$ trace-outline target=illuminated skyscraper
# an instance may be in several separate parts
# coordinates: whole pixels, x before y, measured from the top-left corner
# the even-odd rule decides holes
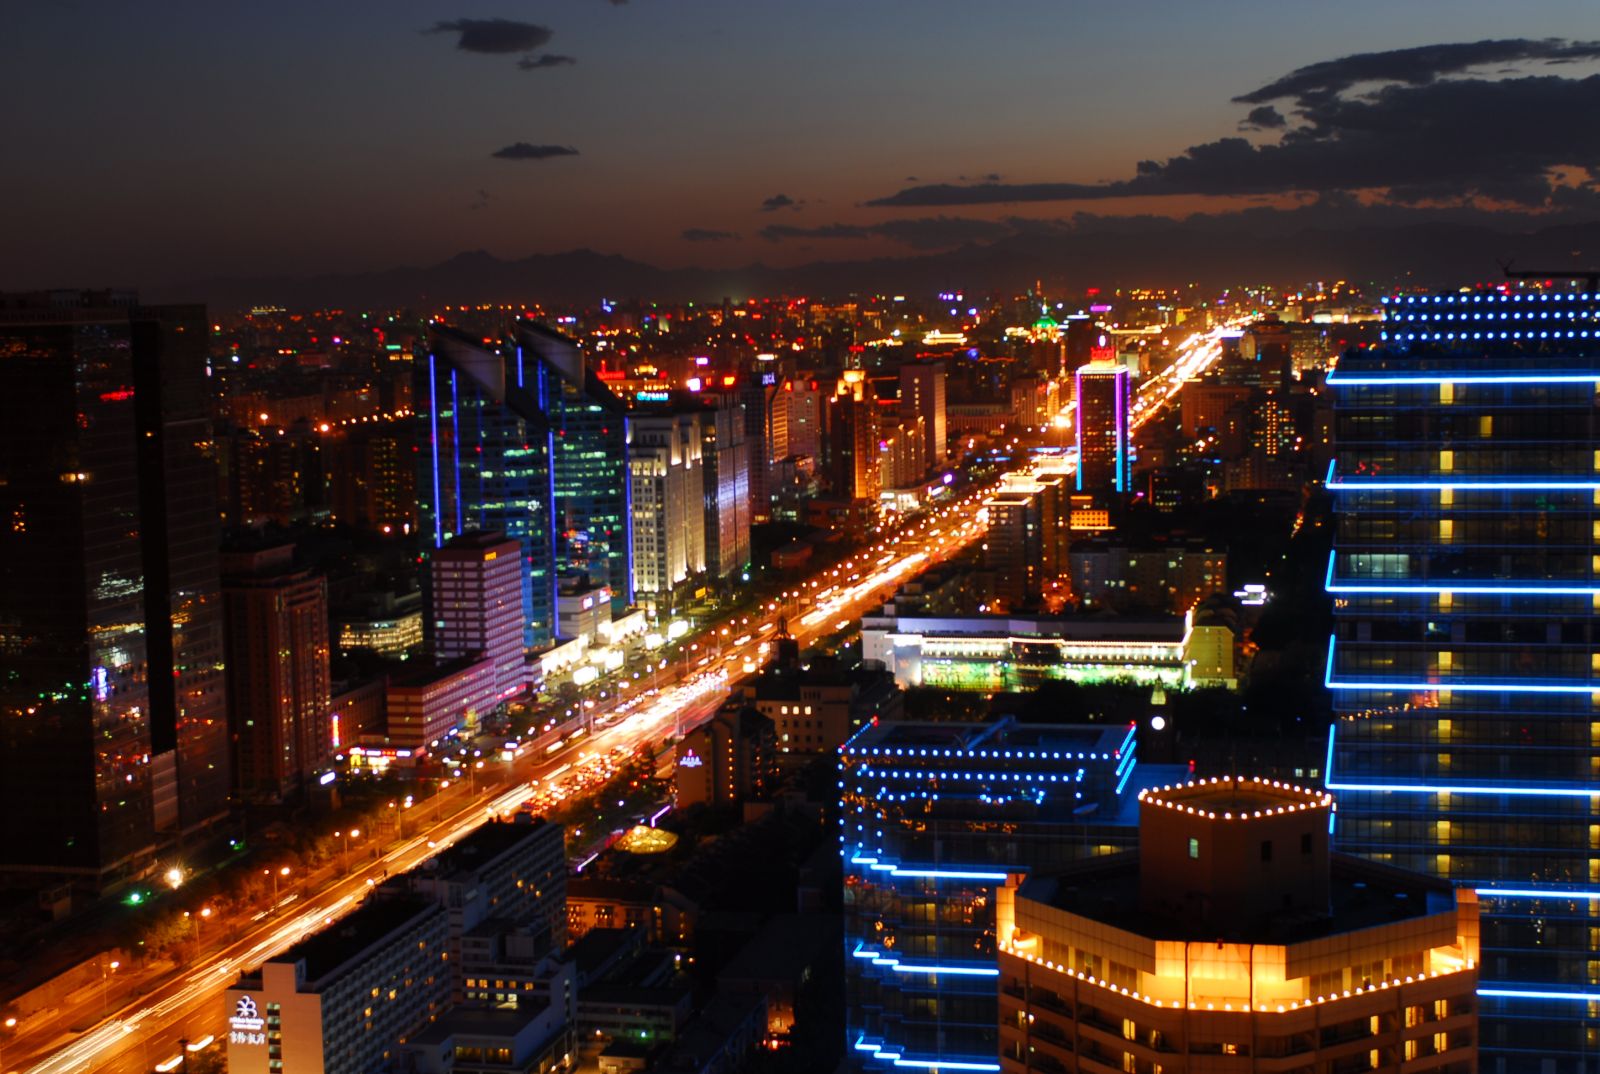
[[[871,1070],[917,1069],[999,1071],[997,905],[999,889],[1039,870],[1047,873],[1076,860],[1129,847],[1136,839],[1135,737],[1129,726],[1020,725],[1005,719],[982,724],[891,721],[867,725],[841,747],[840,764],[848,1045],[856,1065]]]
[[[518,321],[514,341],[519,368],[525,368],[529,386],[549,420],[551,470],[555,510],[555,557],[558,575],[578,571],[611,586],[615,610],[630,606],[633,598],[629,517],[626,405],[599,379],[584,353],[571,340],[533,321]]]
[[[415,398],[417,415],[419,524],[428,549],[440,548],[457,534],[472,530],[497,531],[518,542],[523,554],[522,597],[523,641],[529,648],[549,644],[555,636],[554,491],[550,462],[552,433],[520,355],[492,341],[483,341],[439,324],[430,328],[427,354],[417,356]]]
[[[618,608],[632,603],[627,507],[626,417],[623,403],[602,384],[574,343],[531,322],[522,321],[511,341],[485,340],[439,324],[430,328],[428,354],[417,359],[415,400],[419,447],[419,525],[432,548],[469,529],[499,530],[522,545],[526,559],[524,592],[525,642],[530,647],[548,644],[555,636],[556,577],[577,570],[610,587]]]
[[[924,452],[928,467],[943,466],[947,449],[946,398],[946,370],[943,362],[918,362],[904,364],[900,369],[899,397],[901,418],[909,422],[919,417],[923,420]]]
[[[690,579],[704,574],[706,567],[706,540],[705,477],[702,458],[703,442],[700,410],[637,414],[630,421],[631,439],[629,450],[631,474],[634,587],[637,591],[661,598]]]
[[[1388,301],[1382,345],[1345,354],[1327,380],[1337,399],[1335,460],[1327,479],[1337,507],[1336,543],[1326,577],[1337,617],[1326,669],[1338,719],[1330,732],[1328,787],[1341,792],[1336,838],[1343,849],[1473,886],[1482,901],[1483,1070],[1593,1071],[1600,1050],[1600,672],[1600,295],[1534,291],[1399,296]]]
[[[1075,374],[1076,421],[1078,454],[1077,487],[1078,491],[1100,491],[1129,492],[1131,485],[1131,465],[1129,437],[1129,376],[1126,366],[1109,362],[1093,362],[1078,369]]]
[[[834,393],[828,397],[824,407],[826,428],[823,447],[827,455],[827,470],[834,495],[843,499],[869,501],[876,507],[879,490],[877,405],[873,388],[861,370],[846,370],[838,381]]]
[[[224,816],[228,805],[228,757],[217,553],[216,476],[204,376],[207,322],[201,307],[142,307],[128,294],[64,292],[0,297],[0,837],[0,868],[96,887],[146,865],[160,842]]]

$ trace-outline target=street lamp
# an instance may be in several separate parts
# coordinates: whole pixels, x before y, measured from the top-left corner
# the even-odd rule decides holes
[[[192,915],[189,911],[184,911],[183,916],[187,919],[192,919],[195,926],[195,937],[197,946],[201,938],[201,924],[202,920],[211,917],[213,910],[209,907],[205,907]]]
[[[107,963],[103,963],[101,967],[102,971],[101,981],[102,985],[103,1016],[109,1013],[109,976],[120,967],[120,962],[114,960]]]
[[[348,844],[351,837],[359,837],[361,833],[359,828],[353,828],[343,831],[336,831],[334,834],[342,839],[342,847],[343,867],[346,872],[349,872],[348,855]]]
[[[14,1017],[7,1017],[2,1024],[8,1035],[0,1035],[0,1072],[4,1072],[3,1053],[3,1046],[10,1032],[14,1030],[17,1024],[17,1019]]]
[[[264,874],[268,875],[272,878],[273,892],[273,905],[275,909],[278,902],[278,883],[280,877],[288,877],[292,869],[288,866],[284,866],[275,871],[270,869],[264,870]]]

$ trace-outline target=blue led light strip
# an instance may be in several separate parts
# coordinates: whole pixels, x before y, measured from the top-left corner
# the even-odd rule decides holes
[[[849,858],[850,863],[869,866],[872,870],[889,872],[891,876],[936,879],[966,879],[1002,882],[1006,880],[1008,873],[962,868],[945,869],[931,866],[906,866],[881,864],[879,858],[857,855]]]
[[[1499,785],[1382,783],[1327,781],[1325,785],[1326,789],[1388,793],[1436,793],[1506,795],[1513,796],[1583,797],[1600,794],[1600,784],[1590,787],[1526,787]]]
[[[1363,480],[1353,481],[1334,476],[1326,484],[1329,489],[1349,491],[1429,491],[1452,490],[1526,491],[1553,490],[1579,491],[1600,489],[1600,481],[1570,481],[1534,479],[1520,481],[1459,479],[1409,480],[1394,481],[1386,480]]]
[[[1542,693],[1585,693],[1600,692],[1600,681],[1588,681],[1580,683],[1535,683],[1512,681],[1502,682],[1465,681],[1457,680],[1438,682],[1387,680],[1351,681],[1334,681],[1335,638],[1330,636],[1324,684],[1329,690],[1357,690],[1435,692],[1447,690],[1465,692]]]
[[[916,963],[902,962],[899,958],[879,952],[865,946],[864,941],[859,941],[851,954],[858,959],[870,960],[874,965],[889,967],[893,972],[908,974],[940,974],[945,975],[997,977],[999,973],[998,967],[969,963]]]
[[[852,1045],[856,1051],[872,1053],[873,1058],[889,1062],[898,1067],[909,1067],[946,1070],[1000,1071],[1000,1064],[973,1057],[954,1059],[941,1056],[925,1057],[908,1057],[886,1044],[869,1043],[862,1034]]]
[[[1122,794],[1136,766],[1136,759],[1134,762],[1130,763],[1125,773],[1123,773],[1120,781],[1115,790],[1115,794],[1119,796]],[[1130,752],[1129,757],[1134,757]]]
[[[1326,383],[1330,385],[1355,385],[1378,386],[1403,385],[1490,384],[1600,383],[1600,371],[1573,374],[1461,373],[1442,373],[1433,375],[1367,376],[1341,376],[1336,370],[1327,376]]]
[[[1580,1002],[1600,1002],[1600,992],[1571,992],[1547,990],[1506,989],[1498,988],[1478,988],[1477,996],[1493,998],[1557,1000]]]
[[[1572,890],[1517,888],[1480,888],[1474,889],[1475,893],[1482,897],[1511,898],[1532,898],[1562,900],[1578,900],[1595,901],[1600,900],[1600,890]]]

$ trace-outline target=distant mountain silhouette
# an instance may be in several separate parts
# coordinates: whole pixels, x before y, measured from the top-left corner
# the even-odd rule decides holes
[[[1259,218],[1244,226],[1236,217],[1179,223],[1144,219],[1119,226],[1026,233],[939,253],[847,261],[819,261],[785,269],[755,264],[733,270],[667,269],[586,249],[505,260],[482,251],[465,252],[435,265],[339,275],[224,279],[150,290],[147,299],[203,301],[220,310],[254,305],[430,308],[446,304],[490,302],[592,305],[601,300],[707,301],[779,294],[838,297],[853,293],[891,292],[924,295],[939,290],[1020,291],[1038,279],[1057,292],[1088,287],[1200,285],[1204,286],[1342,279],[1385,287],[1399,284],[1450,285],[1498,277],[1497,259],[1514,259],[1518,267],[1543,270],[1592,268],[1600,264],[1600,221],[1554,225],[1528,232],[1505,231],[1478,224],[1435,222],[1399,226],[1317,227],[1287,231]]]

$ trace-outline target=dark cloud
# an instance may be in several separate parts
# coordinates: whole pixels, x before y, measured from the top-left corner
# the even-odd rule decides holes
[[[1274,107],[1270,105],[1262,105],[1250,110],[1246,117],[1240,124],[1241,129],[1251,128],[1262,130],[1270,130],[1284,128],[1287,122],[1284,116]]]
[[[518,68],[524,70],[536,70],[571,65],[577,62],[574,57],[566,55],[550,53],[546,53],[538,56],[523,56],[517,63]]]
[[[499,54],[533,51],[542,47],[552,39],[553,33],[550,29],[536,24],[500,18],[488,19],[462,19],[437,22],[433,27],[422,32],[428,34],[452,33],[458,35],[456,47],[461,50],[478,53]]]
[[[831,224],[811,227],[784,225],[770,225],[761,229],[759,233],[762,238],[774,242],[795,239],[864,239],[873,237],[872,229],[863,226],[840,224]]]
[[[493,152],[491,156],[498,159],[522,161],[551,159],[557,157],[579,155],[579,151],[573,147],[543,144],[537,145],[524,142],[517,142]]]
[[[1104,183],[984,183],[912,186],[866,204],[896,207],[933,207],[1178,195],[1250,196],[1368,190],[1405,204],[1437,200],[1549,206],[1565,184],[1552,177],[1566,169],[1600,177],[1600,124],[1574,121],[1600,110],[1600,75],[1572,79],[1545,74],[1506,79],[1436,77],[1467,63],[1466,48],[1478,63],[1491,47],[1520,46],[1526,59],[1547,58],[1560,51],[1575,58],[1600,54],[1600,45],[1492,42],[1401,52],[1433,57],[1405,78],[1357,93],[1335,92],[1328,88],[1354,86],[1357,72],[1380,72],[1385,53],[1314,65],[1243,98],[1252,102],[1264,94],[1299,93],[1293,126],[1272,106],[1262,105],[1250,111],[1246,124],[1280,132],[1276,141],[1258,145],[1237,136],[1192,146],[1167,159],[1139,161],[1131,177]]]
[[[973,242],[990,241],[1014,234],[1019,230],[1015,223],[940,216],[917,219],[895,220],[867,225],[832,224],[813,227],[770,225],[759,232],[762,238],[774,242],[790,240],[855,240],[882,238],[920,250],[944,249]]]
[[[779,193],[764,199],[761,204],[759,211],[766,212],[773,212],[784,208],[797,207],[802,203],[785,194]]]
[[[683,230],[680,237],[685,241],[692,242],[715,242],[733,240],[739,238],[738,234],[727,231],[692,227]]]
[[[1560,39],[1505,39],[1415,47],[1381,52],[1355,54],[1302,67],[1258,89],[1234,98],[1235,102],[1257,104],[1290,98],[1305,104],[1334,96],[1362,83],[1400,83],[1414,86],[1427,85],[1445,75],[1457,74],[1482,66],[1512,62],[1569,62],[1600,58],[1600,42],[1571,42]]]

